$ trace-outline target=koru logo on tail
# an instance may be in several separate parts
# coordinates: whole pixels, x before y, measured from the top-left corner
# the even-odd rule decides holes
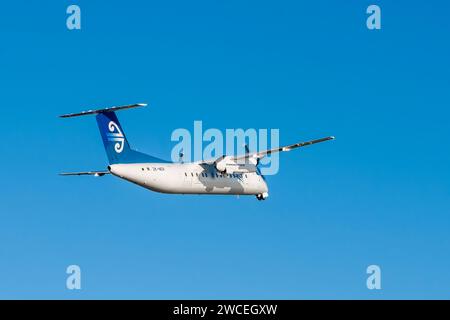
[[[110,121],[108,125],[108,130],[109,128],[110,133],[107,133],[108,141],[115,141],[114,149],[116,153],[120,153],[123,151],[124,145],[124,140],[125,142],[124,136],[119,127],[115,122],[111,121]]]

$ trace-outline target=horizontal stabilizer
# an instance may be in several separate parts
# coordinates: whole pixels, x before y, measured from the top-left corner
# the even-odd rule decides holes
[[[103,113],[112,112],[120,110],[128,109],[133,108],[144,107],[148,105],[144,103],[139,103],[137,104],[128,105],[120,106],[115,106],[107,108],[92,110],[83,111],[78,113],[65,114],[60,116],[62,118],[67,118],[80,116],[96,114]]]
[[[89,175],[93,175],[97,177],[106,175],[111,173],[108,171],[86,171],[84,172],[73,172],[61,173],[58,175],[65,176],[72,176]]]

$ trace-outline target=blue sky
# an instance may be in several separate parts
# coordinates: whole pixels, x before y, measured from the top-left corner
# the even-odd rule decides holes
[[[450,79],[448,2],[414,3],[407,1],[169,1],[7,1],[0,6],[0,72],[2,132],[0,214],[0,298],[148,298],[152,299],[267,298],[363,298],[450,298],[450,169],[449,128]],[[194,120],[202,120],[205,128],[279,128],[281,144],[335,134],[337,140],[281,155],[280,174],[269,177],[270,198],[263,203],[252,197],[177,196],[153,193],[112,177],[58,177],[60,171],[102,169],[108,164],[94,118],[60,119],[56,115],[90,108],[148,101],[150,108],[119,113],[119,117],[133,147],[167,159],[174,144],[169,138],[174,128],[192,128]],[[366,27],[366,7],[374,2],[382,8],[382,30],[370,32]],[[82,9],[82,31],[66,30],[66,7],[74,2]],[[78,264],[82,271],[82,291],[66,290],[66,269],[69,264]],[[377,263],[382,269],[382,291],[366,289],[366,266]]]

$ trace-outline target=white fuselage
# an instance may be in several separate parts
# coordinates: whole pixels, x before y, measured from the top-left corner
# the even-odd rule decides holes
[[[217,171],[213,165],[194,163],[136,163],[134,164],[113,164],[108,167],[110,172],[116,176],[156,192],[180,194],[223,194],[246,195],[263,195],[265,198],[268,194],[268,188],[266,182],[260,175],[255,172],[251,173],[225,174]]]

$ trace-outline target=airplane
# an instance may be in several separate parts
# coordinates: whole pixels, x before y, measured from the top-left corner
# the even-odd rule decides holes
[[[259,200],[264,200],[269,196],[267,183],[258,166],[261,158],[276,152],[286,152],[298,148],[334,139],[332,136],[252,153],[246,148],[246,153],[238,156],[223,156],[210,160],[185,163],[167,161],[132,149],[126,137],[123,129],[116,115],[116,111],[147,106],[142,102],[137,104],[125,105],[61,115],[60,118],[69,118],[90,115],[95,115],[109,163],[107,170],[95,171],[67,172],[59,174],[65,176],[93,175],[98,177],[110,174],[156,192],[174,194],[241,195],[253,195]]]

